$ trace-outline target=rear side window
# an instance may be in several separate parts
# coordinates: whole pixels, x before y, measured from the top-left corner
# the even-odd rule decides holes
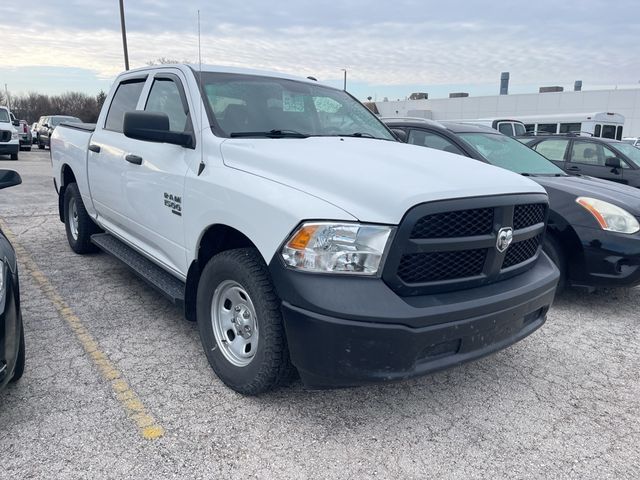
[[[537,127],[537,131],[540,132],[550,133],[552,134],[557,133],[557,124],[555,123],[550,123],[546,124],[538,124]]]
[[[601,135],[601,124],[597,124],[595,127],[594,132],[594,136],[596,137],[600,137]]]
[[[515,135],[518,136],[525,135],[526,131],[526,127],[522,124],[518,123],[514,123],[513,126],[515,131]]]
[[[498,126],[498,131],[503,134],[509,136],[513,136],[513,131],[512,127],[510,123],[499,123]]]
[[[439,135],[424,131],[411,129],[409,134],[408,143],[415,145],[432,148],[460,155],[466,155],[458,147],[449,140]]]
[[[555,139],[553,140],[549,140],[543,141],[532,147],[536,151],[546,157],[547,159],[555,161],[564,161],[564,157],[567,146],[569,142],[568,140]]]
[[[146,79],[140,79],[138,80],[124,82],[119,85],[109,108],[104,128],[108,130],[119,132],[123,132],[123,121],[125,112],[135,110],[142,90]]]
[[[560,129],[559,133],[579,133],[581,130],[581,123],[561,123],[560,125]]]
[[[183,104],[178,85],[173,80],[161,78],[155,79],[152,87],[144,111],[166,113],[168,116],[171,131],[181,133],[186,131],[188,126],[187,124],[188,118],[187,110]]]
[[[618,126],[617,129],[616,138],[617,140],[621,140],[622,138],[622,134],[623,128],[622,126]]]

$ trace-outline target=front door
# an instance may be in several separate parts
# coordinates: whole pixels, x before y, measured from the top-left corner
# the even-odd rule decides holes
[[[572,143],[571,151],[569,161],[566,168],[567,173],[586,175],[622,183],[626,183],[623,175],[624,168],[613,168],[605,166],[607,157],[616,157],[615,153],[607,147],[601,143],[588,140],[574,139]]]
[[[196,156],[194,149],[171,144],[136,140],[132,140],[125,155],[132,155],[139,158],[140,164],[126,162],[123,174],[123,197],[124,209],[128,219],[144,244],[146,251],[150,252],[164,265],[186,277],[188,266],[186,261],[183,219],[183,207],[184,183],[189,165]],[[184,88],[185,83],[177,70],[157,73],[151,81],[149,92],[142,108],[146,111],[166,114],[169,118],[170,130],[174,132],[193,134],[194,130],[188,101]]]

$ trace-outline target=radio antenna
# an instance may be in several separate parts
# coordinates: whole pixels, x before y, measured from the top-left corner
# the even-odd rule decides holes
[[[198,77],[198,88],[200,92],[199,112],[200,122],[199,120],[200,136],[200,146],[201,160],[199,166],[197,175],[200,176],[205,167],[204,158],[203,131],[204,130],[203,115],[204,89],[202,83],[202,68],[201,45],[201,41],[200,10],[197,11],[198,35],[198,60],[199,64]]]

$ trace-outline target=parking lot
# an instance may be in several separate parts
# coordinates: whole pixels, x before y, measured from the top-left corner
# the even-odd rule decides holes
[[[640,289],[595,292],[569,291],[558,299],[542,329],[513,347],[475,363],[411,381],[371,387],[325,391],[306,391],[299,383],[258,398],[244,397],[225,387],[210,370],[203,352],[195,325],[184,320],[181,312],[107,254],[75,255],[68,247],[63,224],[59,220],[48,151],[21,152],[19,162],[0,160],[0,168],[15,168],[23,177],[23,185],[0,192],[0,222],[19,253],[28,366],[24,378],[0,394],[0,449],[2,456],[1,478],[91,478],[99,474],[113,478],[445,478],[640,478],[640,394]]]

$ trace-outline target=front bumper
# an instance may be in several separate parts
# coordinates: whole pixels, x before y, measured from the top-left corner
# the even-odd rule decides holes
[[[288,270],[275,258],[271,263],[270,268],[276,289],[283,300],[282,310],[291,359],[307,387],[318,388],[348,386],[383,381],[398,380],[421,375],[479,358],[506,347],[524,338],[543,324],[554,297],[559,274],[556,268],[546,255],[542,255],[532,269],[508,280],[472,289],[415,297],[400,298],[380,279],[315,275]]]
[[[610,232],[594,228],[573,226],[582,245],[582,252],[575,252],[570,258],[570,283],[577,286],[598,287],[629,287],[640,285],[640,232],[632,235]]]
[[[17,140],[15,143],[0,143],[0,155],[16,154],[19,153],[20,144]]]

